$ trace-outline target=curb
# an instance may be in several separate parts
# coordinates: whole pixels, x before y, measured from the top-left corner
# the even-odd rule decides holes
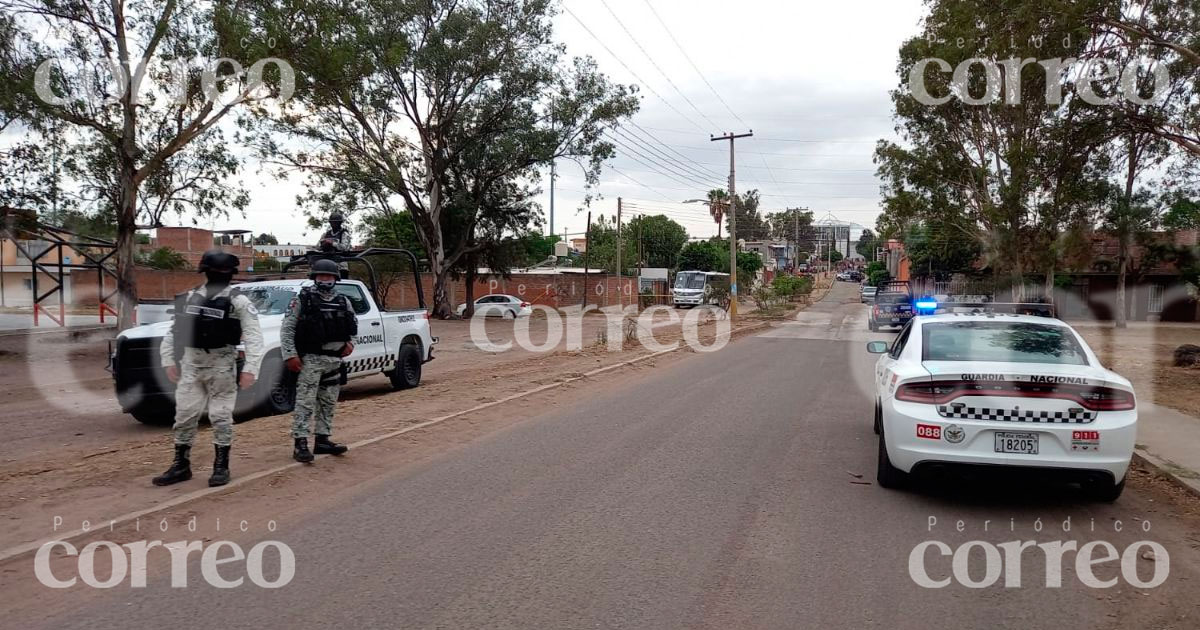
[[[1141,465],[1153,471],[1169,481],[1174,485],[1186,491],[1195,497],[1200,498],[1200,479],[1189,479],[1178,475],[1173,469],[1179,467],[1166,460],[1158,457],[1142,449],[1134,449],[1133,459]]]
[[[106,529],[110,529],[163,510],[179,506],[201,498],[224,494],[260,479],[293,469],[308,466],[299,462],[293,462],[235,478],[228,485],[212,488],[205,488],[175,497],[153,506],[111,518],[98,520],[98,527],[90,530],[77,529],[58,536],[19,545],[0,551],[0,564],[35,551],[50,542],[68,541]],[[580,375],[538,387],[413,425],[349,444],[350,449],[360,448],[509,402],[624,367],[683,350],[689,347],[681,344],[674,348],[659,351],[589,371]],[[768,326],[768,321],[735,329],[727,333],[731,340],[736,336]]]

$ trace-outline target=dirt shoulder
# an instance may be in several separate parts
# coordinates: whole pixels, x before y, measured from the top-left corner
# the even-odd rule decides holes
[[[66,344],[55,360],[34,348],[10,350],[0,384],[21,392],[19,401],[4,404],[13,427],[26,427],[35,437],[26,438],[25,449],[6,448],[0,461],[0,509],[7,525],[0,537],[0,550],[50,536],[49,523],[55,515],[77,528],[83,520],[101,523],[114,516],[146,508],[204,487],[212,463],[208,426],[202,427],[193,452],[194,481],[169,488],[155,488],[148,481],[170,464],[170,429],[141,426],[117,410],[103,366],[103,345],[93,341],[78,345]],[[607,325],[604,317],[584,317],[581,349],[538,353],[521,350],[493,353],[480,351],[471,340],[470,322],[434,322],[435,332],[441,339],[432,362],[427,364],[421,388],[394,393],[383,375],[364,378],[345,388],[337,412],[334,437],[349,444],[581,375],[587,372],[650,354],[640,343],[626,343],[624,349],[611,352],[602,342]],[[231,466],[235,477],[272,469],[291,462],[290,415],[259,418],[237,425]],[[656,341],[666,344],[681,341],[681,331],[664,316],[650,324]],[[485,326],[493,344],[514,340],[513,322],[494,321]],[[700,327],[700,339],[711,344],[718,330],[712,321]],[[533,342],[545,341],[545,322],[530,321]],[[485,414],[489,418],[522,413],[522,406],[505,405],[504,411]],[[763,324],[748,316],[739,323],[739,330]],[[685,350],[653,360],[661,364],[687,354]],[[74,360],[73,370],[55,369],[56,361]]]
[[[1173,367],[1173,350],[1183,344],[1200,344],[1200,325],[1131,323],[1129,328],[1115,329],[1111,323],[1071,322],[1072,326],[1081,334],[1107,367],[1130,379],[1141,398],[1148,398],[1156,404],[1171,408],[1200,419],[1200,368]]]

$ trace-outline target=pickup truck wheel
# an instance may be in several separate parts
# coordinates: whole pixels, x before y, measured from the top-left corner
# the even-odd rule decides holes
[[[155,426],[169,426],[174,424],[174,405],[163,405],[140,405],[130,410],[129,413],[134,419],[143,424]]]
[[[869,330],[873,332],[875,332],[879,330],[879,328],[873,321],[869,321]]]
[[[280,358],[272,357],[265,360],[260,373],[260,387],[270,387],[262,394],[262,400],[257,411],[258,415],[279,415],[289,413],[294,409],[296,397],[296,375],[285,368]]]
[[[414,388],[420,385],[422,365],[422,356],[416,344],[402,344],[398,354],[396,366],[390,375],[393,389],[400,390]]]

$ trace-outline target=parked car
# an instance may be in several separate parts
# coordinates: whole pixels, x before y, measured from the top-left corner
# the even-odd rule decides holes
[[[1135,442],[1138,415],[1134,391],[1129,380],[1105,368],[1080,335],[1064,322],[1048,317],[987,312],[978,314],[954,313],[914,317],[891,344],[880,341],[869,342],[867,350],[880,355],[875,368],[875,433],[879,434],[877,482],[886,489],[902,485],[913,472],[928,469],[1024,470],[1076,480],[1093,499],[1112,502],[1122,493]]]
[[[500,317],[508,319],[513,319],[530,316],[532,312],[531,304],[517,297],[503,294],[492,294],[480,298],[475,301],[475,316],[484,317]],[[464,316],[466,309],[466,303],[458,307],[458,316]]]
[[[877,293],[877,287],[868,285],[863,285],[860,290],[860,302],[869,304],[873,302]]]

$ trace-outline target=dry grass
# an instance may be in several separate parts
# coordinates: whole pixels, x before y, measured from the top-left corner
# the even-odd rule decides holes
[[[1132,380],[1139,397],[1148,398],[1157,404],[1200,418],[1200,369],[1173,367],[1172,354],[1175,348],[1185,343],[1200,344],[1200,325],[1168,324],[1153,325],[1139,322],[1130,324],[1129,328],[1117,330],[1109,323],[1076,323],[1072,324],[1086,339],[1105,366]]]

